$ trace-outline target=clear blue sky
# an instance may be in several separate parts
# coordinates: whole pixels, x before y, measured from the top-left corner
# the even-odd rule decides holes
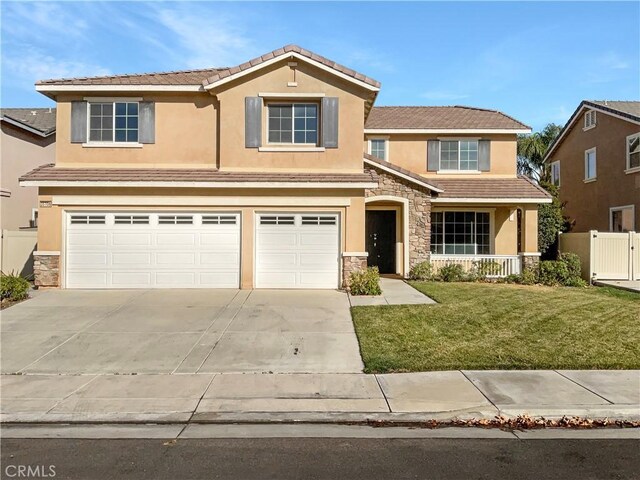
[[[640,2],[518,2],[331,3],[91,2],[2,2],[2,92],[1,107],[53,106],[53,102],[34,91],[33,84],[37,79],[75,76],[172,70],[234,65],[289,43],[296,43],[381,81],[383,86],[376,105],[470,105],[501,110],[539,129],[549,122],[564,123],[582,99],[640,99]]]

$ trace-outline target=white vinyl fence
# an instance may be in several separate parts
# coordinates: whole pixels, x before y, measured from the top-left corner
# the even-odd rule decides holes
[[[33,256],[32,254],[36,247],[37,241],[37,231],[33,230],[20,230],[16,231],[8,230],[2,230],[2,238],[0,244],[0,270],[4,273],[8,274],[13,273],[21,275],[27,278],[32,278],[33,274]]]
[[[581,258],[582,275],[585,280],[640,280],[640,233],[632,232],[621,233],[590,231],[582,233],[568,233],[560,234],[559,241],[559,250],[564,253],[569,252],[577,254]]]
[[[436,273],[441,268],[450,264],[461,264],[465,272],[471,272],[475,270],[482,272],[490,278],[495,278],[504,277],[508,275],[521,273],[521,257],[517,255],[448,255],[432,254],[430,258],[430,262],[433,266]]]

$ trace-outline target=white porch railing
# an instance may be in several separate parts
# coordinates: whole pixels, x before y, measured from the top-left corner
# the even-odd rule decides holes
[[[521,257],[518,255],[448,255],[432,254],[430,258],[430,262],[436,272],[443,267],[450,264],[460,264],[464,268],[465,272],[479,271],[490,278],[495,278],[504,277],[508,275],[521,273]]]

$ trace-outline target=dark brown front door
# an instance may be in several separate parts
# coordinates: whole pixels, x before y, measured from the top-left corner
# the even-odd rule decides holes
[[[395,263],[396,212],[388,210],[370,210],[366,212],[366,244],[368,255],[368,266],[377,266],[381,274],[396,274]]]

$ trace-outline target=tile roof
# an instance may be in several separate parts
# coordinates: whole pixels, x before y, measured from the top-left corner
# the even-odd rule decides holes
[[[365,124],[365,129],[470,129],[531,129],[527,125],[499,111],[463,106],[383,106],[381,107],[373,107]]]
[[[374,172],[360,173],[309,173],[265,172],[222,172],[215,169],[175,169],[153,168],[69,168],[55,167],[52,163],[38,167],[19,178],[20,181],[51,181],[80,182],[156,182],[160,181],[171,182],[223,182],[227,183],[242,182],[284,182],[313,183],[352,183],[377,182],[377,176]]]
[[[586,101],[583,103],[595,105],[609,111],[630,115],[636,118],[635,119],[640,121],[640,101],[610,101],[604,100],[602,101],[593,100],[589,101]]]
[[[179,85],[206,86],[217,81],[248,69],[278,56],[293,52],[318,62],[339,72],[354,78],[379,89],[380,82],[319,55],[296,45],[288,45],[233,67],[214,67],[206,69],[164,72],[86,77],[40,80],[35,85],[77,85],[81,86],[92,85]]]
[[[55,132],[56,126],[56,108],[2,108],[0,111],[0,117],[2,120],[6,119],[11,120],[14,125],[23,126],[37,131],[43,136],[47,136]]]
[[[258,65],[279,56],[289,53],[294,52],[324,65],[346,75],[361,81],[376,88],[380,88],[381,84],[377,81],[358,72],[301,47],[297,45],[288,45],[277,49],[236,66],[226,69],[222,69],[208,78],[204,83],[205,86]]]
[[[365,153],[363,154],[365,161],[369,162],[378,166],[386,170],[391,170],[402,176],[407,177],[422,185],[426,186],[437,191],[442,189],[441,188],[438,183],[432,181],[411,171],[398,166],[369,154]]]
[[[525,176],[519,176],[516,178],[489,178],[467,179],[438,179],[438,186],[445,191],[439,194],[437,198],[448,199],[453,199],[476,198],[485,199],[498,198],[521,198],[550,199],[551,197],[545,190]]]
[[[54,79],[36,81],[36,85],[76,85],[80,86],[93,85],[182,85],[201,86],[206,79],[220,70],[227,70],[227,66],[220,68],[209,68],[205,69],[162,72],[131,74],[85,77]]]

